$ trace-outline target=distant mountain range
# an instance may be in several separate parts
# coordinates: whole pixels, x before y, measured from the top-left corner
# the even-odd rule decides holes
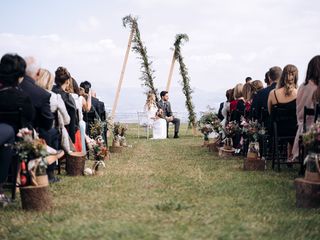
[[[146,96],[143,91],[143,88],[135,87],[126,88],[122,88],[118,105],[117,112],[122,113],[134,113],[142,110],[146,100]],[[192,93],[193,100],[195,107],[196,113],[207,110],[207,106],[213,107],[218,110],[219,103],[225,100],[225,94],[224,90],[204,90],[196,88],[195,87],[193,95]],[[173,111],[180,112],[182,113],[187,111],[185,107],[185,98],[182,92],[181,88],[173,88],[169,93],[170,100],[172,107]],[[110,89],[102,90],[102,86],[101,89],[96,89],[98,98],[105,102],[105,107],[111,111],[113,103],[116,89]]]

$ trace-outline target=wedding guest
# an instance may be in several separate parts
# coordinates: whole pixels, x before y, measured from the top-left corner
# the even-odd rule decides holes
[[[250,77],[246,77],[245,82],[247,83],[253,80],[252,79],[251,77]]]
[[[243,91],[242,89],[243,96],[245,107],[244,116],[247,118],[249,118],[252,100],[253,95],[254,93],[254,89],[252,83],[253,82],[247,82],[247,83],[243,85]]]
[[[240,83],[236,85],[234,89],[234,99],[230,104],[230,120],[233,121],[237,121],[239,124],[242,115],[243,117],[245,109],[245,104],[243,96],[243,84]]]
[[[167,100],[169,100],[169,96],[167,91],[162,91],[160,94],[161,99],[157,104],[158,108],[162,109],[164,117],[167,122],[167,138],[169,137],[168,134],[169,122],[171,122],[173,123],[175,128],[174,131],[174,138],[179,138],[179,134],[180,120],[174,116],[173,115],[170,102]]]
[[[158,109],[156,102],[156,97],[154,93],[149,93],[144,107],[144,111],[147,113],[148,121],[148,126],[152,126],[153,134],[153,138],[151,139],[165,139],[167,136],[167,124],[166,120],[162,118],[162,113],[163,115],[162,109]]]
[[[0,116],[0,121],[8,124],[12,126],[17,133],[20,127],[27,127],[32,128],[33,126],[35,114],[35,110],[31,101],[29,97],[25,92],[18,88],[18,85],[22,80],[25,74],[26,64],[24,59],[18,55],[6,54],[1,58],[0,63],[0,83],[1,87],[0,92],[0,111],[5,112],[13,112],[17,111],[21,108],[21,124],[19,119],[8,118],[4,119],[4,116]]]
[[[19,83],[23,78],[25,74],[26,64],[24,59],[18,55],[6,54],[0,59],[0,112],[15,112],[21,109],[21,121],[15,117],[5,117],[4,115],[0,115],[0,205],[5,206],[10,203],[10,199],[4,195],[3,189],[3,185],[7,179],[9,168],[13,154],[12,147],[4,145],[7,144],[14,144],[15,136],[19,129],[23,127],[32,127],[35,111],[30,99],[22,90],[17,87]]]
[[[76,104],[73,98],[66,90],[68,87],[71,80],[71,76],[67,69],[63,67],[58,67],[55,73],[55,81],[56,85],[53,87],[52,91],[55,93],[60,94],[65,104],[68,114],[70,118],[70,122],[69,124],[65,126],[72,141],[72,143],[75,143],[75,133],[79,126],[78,125],[77,109]]]
[[[51,91],[53,86],[54,80],[54,75],[47,70],[41,68],[39,71],[38,81],[35,83],[40,87],[47,91],[51,94],[50,101],[50,105],[51,111],[55,117],[55,119],[52,128],[46,132],[46,141],[47,145],[55,149],[61,149],[61,140],[62,136],[61,133],[65,133],[64,129],[66,124],[67,126],[70,122],[70,116],[69,116],[64,102],[60,94],[57,94]],[[54,172],[56,164],[55,162],[47,167],[47,172],[50,184],[51,183],[57,182],[61,180],[55,176]],[[69,148],[64,148],[66,152],[70,152],[71,150],[68,144]]]
[[[268,70],[265,74],[264,82],[266,83],[267,87],[270,86],[270,81],[269,72]]]
[[[284,68],[280,79],[277,85],[277,88],[271,91],[269,95],[268,102],[268,109],[270,115],[272,110],[275,105],[279,108],[287,109],[296,112],[297,85],[298,77],[298,69],[293,65],[289,64]],[[284,126],[279,126],[278,131],[278,136],[295,136],[297,129],[297,122],[295,118],[294,120],[286,122]],[[294,139],[288,142],[288,162],[292,161],[292,148]]]
[[[268,99],[270,91],[272,91],[276,86],[280,78],[282,73],[282,69],[277,66],[275,66],[271,68],[270,67],[268,76],[269,78],[270,86],[267,87],[259,91],[253,99],[252,103],[251,108],[254,109],[254,118],[265,122],[269,120],[267,119],[261,119],[262,114],[262,110],[263,108],[266,112],[268,109]]]
[[[34,56],[25,58],[27,66],[26,67],[26,74],[23,80],[20,84],[20,88],[29,96],[34,107],[36,111],[35,118],[33,126],[39,133],[41,137],[44,133],[52,128],[54,117],[50,109],[50,93],[49,93],[35,84],[38,79],[39,73],[40,68]]]
[[[85,142],[86,136],[86,124],[84,121],[83,114],[84,112],[88,112],[91,108],[91,91],[89,91],[88,98],[87,96],[88,102],[80,93],[80,89],[75,79],[73,78],[72,78],[67,89],[67,92],[69,92],[73,98],[76,104],[79,128],[79,132],[76,133],[79,142],[76,142],[75,146],[77,151],[87,152],[86,151],[86,146]]]
[[[250,119],[254,118],[255,115],[254,111],[255,111],[252,106],[252,104],[254,100],[257,95],[258,92],[263,89],[263,82],[259,80],[255,80],[251,82],[250,102],[249,100],[249,103],[251,104],[246,103],[246,117],[250,118]],[[249,108],[248,106],[249,104]]]
[[[223,106],[223,108],[221,112],[223,116],[223,120],[221,122],[222,127],[225,128],[226,124],[228,121],[228,117],[230,113],[230,102],[234,100],[233,93],[234,95],[234,93],[233,89],[230,89],[226,91],[226,97],[227,99]]]
[[[296,112],[297,116],[298,128],[296,135],[292,152],[293,154],[293,159],[297,158],[299,154],[299,136],[303,133],[303,129],[304,107],[312,109],[314,108],[313,93],[315,93],[320,84],[320,54],[311,59],[308,65],[305,82],[301,84],[298,90],[296,101]],[[314,116],[307,116],[306,123],[306,131],[312,125],[314,120]]]

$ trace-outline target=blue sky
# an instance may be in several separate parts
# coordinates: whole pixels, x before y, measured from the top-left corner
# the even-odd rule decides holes
[[[275,65],[283,67],[290,62],[299,68],[300,84],[303,80],[307,63],[312,57],[320,53],[320,18],[319,14],[320,2],[316,0],[245,0],[241,1],[231,0],[222,1],[214,0],[164,0],[100,1],[96,0],[86,1],[51,1],[45,0],[41,1],[31,0],[25,1],[11,0],[1,1],[0,30],[0,54],[15,52],[23,56],[34,55],[38,58],[42,66],[53,72],[60,65],[67,67],[78,81],[88,80],[92,82],[100,98],[106,101],[108,106],[112,105],[114,94],[119,77],[128,37],[130,31],[122,27],[121,18],[130,13],[139,17],[139,24],[142,38],[147,48],[155,70],[155,84],[160,90],[165,86],[172,54],[171,47],[176,33],[188,33],[190,41],[183,46],[183,53],[191,78],[191,84],[195,90],[194,99],[198,111],[203,110],[208,105],[214,106],[223,99],[225,90],[234,86],[239,82],[243,82],[246,76],[262,80],[267,69]],[[141,87],[139,61],[131,51],[123,87],[127,89],[125,94],[121,95],[119,110],[137,110],[142,108],[145,98]],[[177,66],[175,69],[171,94],[171,101],[178,111],[184,111],[183,97],[179,83],[180,78]]]

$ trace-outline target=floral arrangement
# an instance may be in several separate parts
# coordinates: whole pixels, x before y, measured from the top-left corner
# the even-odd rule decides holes
[[[14,143],[13,148],[17,153],[21,162],[21,167],[20,182],[21,186],[34,185],[38,185],[36,180],[36,176],[42,175],[46,175],[46,170],[48,163],[45,157],[49,155],[47,149],[46,143],[43,139],[39,139],[37,135],[33,136],[33,132],[27,128],[19,129],[17,136],[20,139]]]
[[[246,135],[254,141],[258,141],[258,139],[262,136],[266,134],[266,131],[264,127],[260,124],[259,124],[257,120],[255,121],[246,121],[245,118],[242,118],[241,124],[242,126],[242,132],[245,136]]]
[[[14,149],[15,149],[19,156],[23,161],[27,161],[33,159],[41,157],[44,157],[48,155],[46,142],[42,139],[38,138],[38,136],[33,137],[33,132],[26,128],[22,128],[24,129],[20,129],[17,135],[19,139],[14,145]]]
[[[199,131],[204,135],[204,140],[207,141],[208,139],[208,135],[214,131],[217,133],[219,133],[221,129],[221,126],[220,121],[216,114],[212,112],[208,111],[203,114],[197,123]]]
[[[128,126],[126,125],[121,124],[120,122],[115,122],[113,126],[113,142],[119,142],[120,145],[123,146],[127,146],[126,141],[126,131],[128,130]],[[116,144],[117,147],[117,143]]]
[[[320,153],[320,123],[318,120],[316,123],[312,125],[308,131],[304,134],[303,135],[303,142],[305,147],[307,151],[316,153]]]
[[[95,119],[93,123],[90,124],[90,136],[95,139],[96,138],[99,136],[102,136],[104,132],[105,131],[107,126],[107,122],[105,121],[100,121],[102,120]]]
[[[236,134],[241,132],[241,129],[236,121],[230,121],[225,127],[224,131],[227,138],[231,138],[235,136]]]

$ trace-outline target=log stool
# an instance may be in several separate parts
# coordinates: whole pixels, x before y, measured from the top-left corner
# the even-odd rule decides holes
[[[319,208],[320,206],[320,182],[315,182],[309,181],[303,178],[297,178],[296,180],[295,178],[296,198],[296,207],[301,208]]]
[[[265,166],[266,164],[265,160],[257,159],[245,159],[244,162],[244,167],[243,169],[247,171],[263,171],[265,170]]]
[[[219,146],[221,141],[219,140],[221,139],[216,139],[213,143],[209,143],[207,146],[209,150],[209,152],[219,152]]]
[[[235,152],[235,148],[227,149],[223,148],[225,147],[220,147],[219,150],[219,156],[222,157],[229,157],[234,156]]]
[[[119,146],[121,147],[114,146],[110,146],[109,149],[111,153],[121,153],[123,149],[123,147]]]
[[[84,173],[85,161],[86,157],[86,153],[80,152],[72,152],[66,156],[66,169],[67,175],[73,176],[77,176],[85,174]]]
[[[46,186],[34,186],[20,187],[20,193],[21,197],[22,207],[25,210],[29,210],[42,211],[49,210],[52,206],[52,199],[51,194],[49,190],[49,186],[48,185]]]

